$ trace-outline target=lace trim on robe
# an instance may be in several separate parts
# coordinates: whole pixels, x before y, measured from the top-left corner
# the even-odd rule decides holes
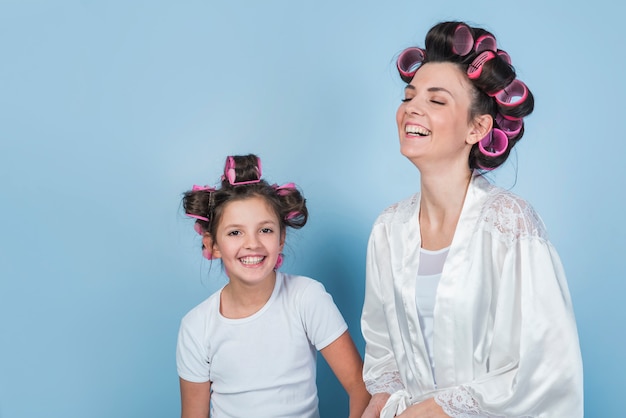
[[[375,380],[371,379],[365,381],[366,388],[370,394],[383,393],[387,393],[392,394],[405,388],[402,382],[401,377],[399,372],[395,371],[396,372],[385,372]]]
[[[539,238],[547,241],[547,235],[544,223],[529,203],[517,196],[508,192],[504,192],[500,189],[494,188],[495,193],[484,206],[481,216],[482,222],[482,226],[486,231],[491,233],[500,240],[510,245],[521,239],[530,238]]]
[[[504,416],[487,414],[479,409],[478,403],[469,390],[462,386],[459,387],[443,391],[436,394],[434,398],[435,401],[444,411],[448,415],[452,418],[475,418],[479,417],[488,418],[504,418]]]

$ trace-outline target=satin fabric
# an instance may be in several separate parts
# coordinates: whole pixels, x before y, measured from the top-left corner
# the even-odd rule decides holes
[[[472,395],[466,405],[460,404],[461,411],[480,412],[477,416],[534,417],[583,417],[582,364],[574,314],[563,268],[557,253],[547,237],[543,223],[528,203],[513,194],[492,185],[478,173],[473,174],[437,291],[434,315],[434,351],[435,377],[432,372],[420,326],[414,295],[420,254],[419,194],[396,204],[384,211],[375,222],[368,245],[366,275],[366,291],[361,324],[366,343],[364,377],[370,391],[374,393],[394,388],[381,418],[391,418],[409,406],[446,390]]]

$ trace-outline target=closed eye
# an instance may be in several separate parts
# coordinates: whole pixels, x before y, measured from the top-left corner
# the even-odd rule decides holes
[[[445,102],[443,102],[436,100],[431,100],[431,104],[432,103],[439,105],[445,105]]]

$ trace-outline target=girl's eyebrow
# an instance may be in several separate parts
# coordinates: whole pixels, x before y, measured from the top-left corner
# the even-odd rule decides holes
[[[273,220],[269,219],[265,220],[258,223],[258,226],[275,225],[279,224]],[[236,223],[232,223],[230,224],[226,224],[222,227],[227,228],[242,228],[245,226],[242,224]]]

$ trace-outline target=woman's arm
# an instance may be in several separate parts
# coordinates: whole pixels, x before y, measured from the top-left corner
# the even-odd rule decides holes
[[[361,418],[379,418],[382,410],[391,395],[388,393],[377,393],[372,395],[371,399]]]
[[[363,365],[361,357],[356,348],[352,340],[348,331],[346,331],[338,338],[320,351],[336,376],[348,394],[350,406],[350,418],[359,418],[362,414],[369,402],[370,396],[365,387],[362,377],[362,369]]]
[[[181,418],[209,418],[209,410],[211,390],[211,382],[199,383],[190,382],[180,378],[181,406]]]
[[[443,410],[434,400],[434,398],[431,398],[411,406],[404,411],[404,412],[397,416],[397,418],[451,418]]]

